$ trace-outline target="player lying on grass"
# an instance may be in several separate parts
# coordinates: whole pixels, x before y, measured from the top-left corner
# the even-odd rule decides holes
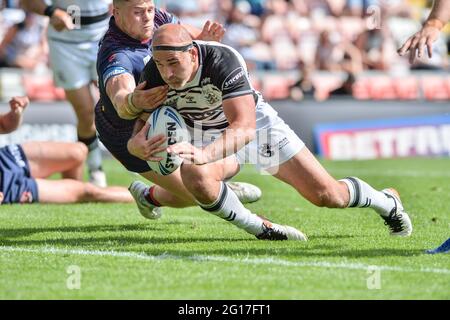
[[[98,55],[97,69],[99,80],[100,100],[95,109],[95,120],[100,140],[116,159],[130,171],[138,173],[156,184],[142,195],[154,203],[152,210],[146,211],[145,217],[155,219],[161,217],[161,208],[157,205],[165,205],[173,207],[195,206],[195,201],[183,184],[179,171],[167,176],[162,176],[152,172],[146,162],[130,154],[127,148],[127,143],[132,134],[136,116],[130,115],[130,110],[136,108],[150,108],[160,105],[166,98],[168,87],[164,85],[148,90],[144,90],[145,84],[136,87],[145,64],[150,60],[151,52],[150,47],[153,30],[167,23],[180,23],[176,17],[155,7],[154,2],[150,0],[114,0],[114,15],[111,19],[109,28],[101,42]],[[184,25],[189,31],[192,36],[198,39],[220,41],[224,33],[224,29],[219,23],[212,23],[208,21],[204,26],[203,30]],[[249,184],[239,183],[229,183],[242,202],[251,202],[259,199],[261,192],[258,188]],[[136,205],[141,206],[142,201],[138,201]]]
[[[175,107],[192,130],[216,129],[219,133],[214,140],[196,140],[193,145],[186,142],[167,147],[167,151],[185,159],[180,170],[180,174],[188,190],[201,208],[227,220],[262,239],[286,239],[305,240],[305,235],[293,228],[275,227],[244,207],[223,181],[238,172],[239,166],[227,159],[240,159],[249,160],[275,177],[293,187],[309,201],[320,207],[339,208],[353,207],[372,208],[378,213],[388,227],[391,235],[408,236],[412,231],[411,219],[404,210],[397,192],[392,189],[376,190],[360,179],[351,177],[337,181],[329,175],[297,136],[278,115],[275,111],[251,85],[244,60],[240,54],[230,47],[214,42],[193,41],[187,32],[179,25],[167,24],[156,30],[152,41],[153,57],[144,70],[143,79],[149,88],[169,84],[168,98],[162,104]],[[143,140],[136,136],[129,141],[135,150],[139,150]],[[247,155],[257,155],[252,160]],[[156,142],[153,147],[157,148],[160,143]],[[138,199],[137,192],[132,193]]]
[[[66,203],[89,202],[133,202],[133,199],[127,189],[122,187],[113,187],[101,188],[89,183],[82,182],[83,165],[88,154],[87,147],[81,143],[39,142],[31,142],[20,145],[10,145],[0,148],[0,204],[27,203],[37,202],[42,203]],[[17,129],[22,121],[22,112],[27,106],[29,102],[27,97],[14,97],[10,102],[10,112],[0,116],[0,134],[9,133]],[[56,173],[61,173],[63,180],[48,180],[44,179]]]
[[[419,58],[423,56],[425,51],[426,46],[430,59],[432,56],[432,44],[438,39],[440,32],[445,26],[450,19],[450,0],[434,0],[433,7],[431,13],[423,25],[422,29],[410,37],[398,51],[401,56],[409,52],[410,54],[409,62],[413,63],[417,55]]]

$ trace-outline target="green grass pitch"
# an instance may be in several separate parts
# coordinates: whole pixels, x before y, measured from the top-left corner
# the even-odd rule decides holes
[[[360,177],[379,189],[393,185],[399,190],[405,207],[410,214],[414,228],[413,235],[408,238],[391,238],[380,217],[370,209],[333,210],[315,207],[302,198],[290,187],[268,176],[258,175],[251,167],[247,168],[235,179],[254,183],[263,190],[263,199],[248,206],[253,212],[262,214],[277,222],[298,227],[310,237],[308,242],[277,242],[259,241],[225,221],[197,208],[179,209],[164,209],[163,217],[157,221],[148,221],[140,216],[134,204],[110,204],[0,206],[0,299],[450,299],[450,254],[430,255],[424,254],[425,249],[436,247],[450,236],[450,159],[403,159],[397,160],[347,162],[322,162],[336,179],[351,175]],[[110,160],[105,164],[110,184],[128,185],[135,177],[124,170],[117,162]]]

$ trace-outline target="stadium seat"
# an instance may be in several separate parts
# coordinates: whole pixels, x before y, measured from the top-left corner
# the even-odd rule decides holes
[[[449,75],[446,79],[445,83],[446,81],[446,83],[448,95],[450,96],[450,77]]]
[[[446,100],[450,98],[450,94],[448,90],[445,78],[441,76],[425,75],[421,77],[421,84],[424,96],[425,99],[430,100]]]
[[[325,74],[323,73],[321,74],[317,74],[313,76],[313,84],[316,91],[315,94],[315,98],[320,101],[328,99],[330,92],[338,88],[342,84],[343,80],[340,74],[333,74],[329,73]]]
[[[376,100],[390,100],[397,99],[397,95],[394,86],[394,80],[387,76],[381,75],[370,78],[369,85],[370,98]]]
[[[369,88],[370,79],[366,77],[362,77],[358,78],[353,86],[353,97],[356,99],[362,100],[366,100],[370,99],[370,95]]]
[[[250,80],[252,85],[254,89],[261,92],[262,91],[262,87],[261,80],[260,81],[259,77],[250,75]]]
[[[265,75],[262,81],[263,83],[263,93],[264,97],[268,100],[280,99],[284,99],[288,98],[290,93],[289,88],[291,84],[291,81],[285,77],[281,75]]]
[[[399,99],[406,100],[411,100],[418,99],[419,97],[419,82],[416,76],[410,76],[409,77],[394,79],[394,81],[393,81],[396,94]]]
[[[23,84],[26,93],[31,100],[38,101],[50,101],[61,100],[65,99],[64,90],[55,87],[53,80],[51,75],[46,76],[40,75],[38,76],[28,75],[23,77]]]

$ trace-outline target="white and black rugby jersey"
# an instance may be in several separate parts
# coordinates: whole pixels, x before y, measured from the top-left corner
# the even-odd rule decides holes
[[[169,89],[167,100],[162,104],[176,108],[185,121],[186,125],[192,128],[200,128],[203,130],[216,129],[223,130],[229,125],[223,111],[222,102],[227,99],[250,94],[254,95],[255,105],[262,101],[262,97],[252,86],[249,79],[245,62],[241,55],[231,47],[215,42],[194,41],[194,45],[198,48],[199,54],[199,68],[194,79],[181,89]],[[147,81],[147,88],[153,88],[165,84],[152,58],[145,68],[141,76],[141,81]]]
[[[71,14],[74,19],[75,23],[80,23],[80,26],[72,30],[64,30],[59,32],[54,29],[52,25],[49,25],[48,32],[48,37],[50,40],[74,44],[78,44],[86,42],[98,42],[104,34],[108,28],[110,15],[109,10],[113,0],[46,0],[46,4],[51,4]]]

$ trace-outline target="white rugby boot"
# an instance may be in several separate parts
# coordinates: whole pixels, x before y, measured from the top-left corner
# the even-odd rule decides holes
[[[257,186],[248,183],[240,182],[230,182],[232,181],[224,183],[236,194],[236,195],[240,201],[240,202],[244,204],[253,202],[257,201],[261,198],[262,192]]]
[[[147,201],[145,197],[145,193],[148,189],[148,186],[144,183],[140,181],[135,181],[131,183],[128,189],[135,200],[138,208],[141,215],[148,219],[153,219],[151,220],[159,219],[162,215],[162,208],[154,205]]]
[[[387,225],[392,236],[400,236],[405,237],[411,235],[413,229],[411,221],[409,216],[404,210],[399,194],[394,188],[383,189],[382,191],[386,196],[392,198],[396,204],[387,217],[382,215],[381,216],[385,221],[385,225]]]
[[[261,240],[290,240],[303,241],[307,241],[307,236],[300,231],[290,226],[276,224],[271,222],[264,217],[260,216],[264,220],[263,225],[264,231],[260,234],[255,237]]]

